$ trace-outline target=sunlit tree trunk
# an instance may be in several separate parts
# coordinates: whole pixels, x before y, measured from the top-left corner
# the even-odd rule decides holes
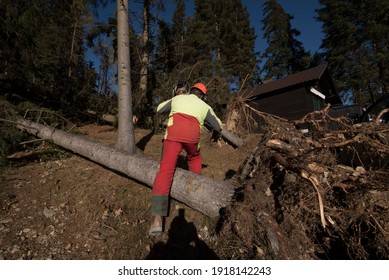
[[[134,126],[132,120],[132,104],[131,81],[130,60],[129,37],[128,4],[128,0],[117,0],[118,36],[118,139],[117,137],[116,147],[132,154],[136,152],[134,130]]]

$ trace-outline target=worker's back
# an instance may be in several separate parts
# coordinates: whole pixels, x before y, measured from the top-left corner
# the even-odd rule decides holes
[[[221,128],[221,122],[214,113],[211,107],[195,95],[193,94],[184,94],[182,95],[178,95],[169,100],[162,103],[158,106],[157,111],[160,113],[170,112],[165,139],[187,143],[198,143],[200,140],[200,132],[205,120],[213,126]]]

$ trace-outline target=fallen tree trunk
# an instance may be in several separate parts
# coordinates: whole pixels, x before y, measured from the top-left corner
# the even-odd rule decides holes
[[[242,138],[238,135],[230,131],[224,126],[222,132],[221,131],[223,139],[229,144],[236,148],[237,148],[241,147],[245,145],[245,142],[243,138]]]
[[[227,129],[225,125],[223,125],[223,130],[222,128],[221,134],[222,138],[230,145],[235,148],[243,147],[245,144],[245,140],[242,138],[237,134]],[[212,132],[213,130],[211,126],[207,123],[203,123],[205,128],[208,132]]]
[[[55,144],[89,159],[95,162],[126,175],[133,179],[141,182],[150,187],[152,185],[158,169],[158,162],[152,159],[139,155],[129,153],[85,137],[69,133],[23,119],[17,119],[17,126],[18,128],[36,136],[42,139],[51,141]],[[230,204],[234,191],[234,186],[228,182],[218,181],[178,168],[177,168],[172,185],[171,192],[171,197],[212,218],[218,217],[221,209]]]

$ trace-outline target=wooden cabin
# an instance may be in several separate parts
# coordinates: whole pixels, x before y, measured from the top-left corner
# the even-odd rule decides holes
[[[244,93],[249,95],[250,99],[247,103],[251,106],[260,111],[268,113],[290,120],[296,120],[301,118],[308,113],[322,109],[329,103],[332,105],[342,105],[342,103],[326,65],[321,65],[298,73],[292,74],[284,78],[265,83],[255,88],[246,89]]]

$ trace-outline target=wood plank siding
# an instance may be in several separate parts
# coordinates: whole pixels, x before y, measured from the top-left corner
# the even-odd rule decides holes
[[[250,97],[247,103],[258,110],[268,113],[290,120],[294,120],[302,118],[308,113],[313,111],[320,110],[325,107],[327,103],[333,104],[342,104],[326,65],[320,65],[320,66],[303,71],[278,80],[272,81],[254,88],[247,89],[241,93]]]

